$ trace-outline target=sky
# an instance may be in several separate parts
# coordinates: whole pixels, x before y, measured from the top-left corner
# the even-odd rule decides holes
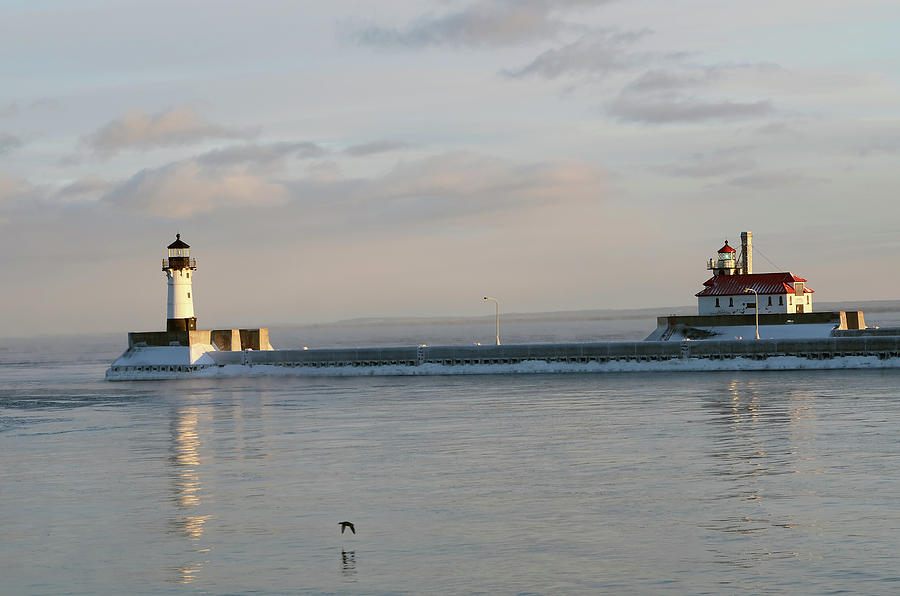
[[[806,278],[820,301],[900,300],[900,276],[895,275],[900,213],[900,4],[894,0],[370,0],[233,2],[228,0],[0,0],[0,337],[163,329],[165,315],[164,249],[180,232],[199,262],[193,290],[199,328],[304,324],[365,317],[476,316],[494,313],[482,295],[497,296],[505,313],[695,305],[709,259],[726,239],[739,246],[741,231],[754,231],[754,271],[788,271]]]

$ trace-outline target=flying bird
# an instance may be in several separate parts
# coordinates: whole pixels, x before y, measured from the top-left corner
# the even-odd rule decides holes
[[[341,527],[341,533],[343,534],[345,530],[345,529],[349,528],[353,534],[356,534],[354,524],[348,521],[343,521],[338,523]]]

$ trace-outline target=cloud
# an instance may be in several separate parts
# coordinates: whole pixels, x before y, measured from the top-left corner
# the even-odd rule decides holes
[[[770,100],[738,101],[725,98],[710,99],[702,95],[732,90],[735,85],[741,88],[741,79],[782,72],[779,66],[771,64],[729,64],[702,65],[681,64],[667,69],[659,68],[648,70],[633,80],[622,89],[617,98],[606,105],[607,113],[620,120],[650,124],[662,124],[676,122],[697,122],[753,119],[773,114],[776,110]]]
[[[31,109],[43,109],[54,110],[60,108],[60,102],[54,98],[42,97],[44,98],[39,98],[31,102],[28,106]]]
[[[170,218],[183,218],[224,208],[267,207],[284,204],[292,196],[284,182],[272,177],[284,169],[286,157],[311,158],[323,155],[327,152],[317,144],[309,142],[280,142],[278,143],[237,145],[204,153],[193,158],[171,163],[157,168],[145,169],[111,189],[101,198],[106,203],[120,208],[145,214]]]
[[[197,157],[197,161],[205,165],[214,166],[229,166],[243,164],[254,164],[261,165],[277,163],[288,157],[294,157],[300,159],[319,157],[328,153],[325,149],[315,143],[309,142],[275,142],[277,143],[236,145],[222,149],[213,150]]]
[[[201,117],[191,107],[184,106],[172,108],[155,114],[149,114],[139,109],[132,110],[123,116],[104,125],[94,133],[82,140],[94,153],[104,156],[112,155],[124,149],[146,149],[165,146],[187,145],[213,138],[246,138],[250,136],[246,131],[241,131],[209,123]]]
[[[382,140],[384,141],[378,141],[350,146],[344,149],[343,153],[352,156],[357,157],[380,153],[389,152],[410,147],[407,143],[395,141]]]
[[[30,195],[36,188],[23,179],[6,175],[0,174],[0,202],[4,202],[24,197]]]
[[[24,105],[22,105],[17,102],[11,102],[0,108],[0,118],[13,117],[27,110],[51,109],[55,109],[59,108],[59,101],[49,98],[40,98]]]
[[[620,120],[654,124],[674,122],[693,122],[747,120],[770,116],[779,112],[772,100],[759,98],[750,100],[730,99],[728,95],[745,94],[758,94],[761,88],[768,94],[789,99],[791,95],[805,96],[810,93],[833,93],[852,87],[862,87],[870,82],[868,78],[810,71],[793,71],[771,62],[696,64],[683,61],[684,57],[670,56],[665,58],[667,64],[650,68],[622,88],[618,97],[606,105],[607,112]],[[756,130],[764,134],[780,134],[793,132],[785,124],[771,123]]]
[[[586,24],[586,19],[575,20],[572,13],[576,9],[590,9],[606,3],[588,0],[553,1],[549,0],[480,0],[439,16],[427,15],[401,29],[372,26],[358,31],[356,39],[360,44],[384,47],[462,46],[467,47],[509,46],[568,37],[570,41],[544,51],[524,66],[501,71],[510,78],[539,77],[550,80],[566,76],[594,77],[652,67],[622,88],[617,97],[603,106],[606,114],[620,121],[648,124],[693,123],[755,119],[771,115],[776,111],[770,99],[739,100],[728,97],[738,89],[758,90],[760,81],[780,81],[792,79],[778,65],[753,63],[698,65],[687,62],[693,55],[682,52],[636,51],[635,45],[652,32],[648,30],[624,31],[610,27],[597,28]],[[574,33],[580,36],[571,42]]]
[[[45,189],[34,185],[24,178],[11,176],[0,173],[0,226],[6,226],[16,221],[20,213],[26,212],[37,213],[42,213],[45,205]],[[9,237],[4,239],[9,241]]]
[[[280,204],[287,200],[288,194],[283,184],[268,179],[248,169],[239,167],[224,168],[204,165],[197,158],[169,164],[158,168],[142,170],[106,194],[102,199],[106,203],[131,211],[169,218],[183,218],[225,207],[256,207]]]
[[[780,188],[822,183],[824,179],[811,177],[805,175],[791,170],[774,170],[770,171],[764,171],[736,177],[730,179],[725,183],[732,186],[756,190],[767,190]]]
[[[785,70],[776,64],[768,63],[722,63],[709,65],[679,64],[667,68],[654,68],[645,72],[626,86],[623,91],[627,93],[657,93],[682,92],[695,89],[706,88],[718,82],[740,82],[745,78],[753,88],[760,85],[760,79],[771,80],[783,78]]]
[[[0,132],[0,155],[11,152],[13,150],[21,147],[24,143],[19,137],[6,133]]]
[[[788,124],[784,122],[773,122],[757,128],[755,132],[762,135],[772,135],[795,134],[796,130]]]
[[[476,199],[481,205],[510,200],[517,202],[561,198],[561,192],[576,199],[592,196],[599,184],[605,184],[608,176],[599,168],[583,163],[546,162],[530,164],[518,164],[472,152],[451,152],[408,163],[401,163],[386,175],[373,181],[368,190],[377,198],[391,199],[445,197]]]
[[[666,172],[672,175],[682,177],[702,178],[715,177],[737,173],[751,171],[759,165],[754,159],[747,157],[718,157],[716,158],[705,158],[697,159],[691,162],[674,165],[664,168]]]
[[[23,178],[0,175],[0,206],[6,212],[41,214],[51,217],[61,214],[60,207],[67,207],[74,201],[86,204],[95,204],[100,197],[114,186],[113,182],[96,177],[85,177],[55,189],[47,185],[37,186]]]
[[[543,52],[527,65],[516,70],[506,71],[507,76],[522,77],[534,75],[550,79],[556,78],[564,74],[604,74],[612,71],[628,69],[647,58],[629,53],[626,48],[650,32],[645,31],[635,32],[623,32],[613,29],[605,29],[584,35],[575,42]]]
[[[326,177],[309,170],[305,175],[290,177],[287,172],[276,172],[254,161],[238,164],[208,163],[208,154],[139,172],[107,193],[102,199],[106,204],[130,211],[168,218],[185,218],[227,208],[265,208],[292,205],[301,209],[306,219],[330,218],[336,221],[359,220],[386,222],[402,220],[435,218],[439,220],[521,209],[556,201],[595,200],[607,192],[608,175],[601,168],[584,162],[556,162],[517,164],[479,154],[460,152],[444,154],[410,162],[402,162],[385,174],[368,178],[348,178],[331,169]]]
[[[564,21],[558,15],[568,9],[585,7],[591,8],[612,0],[479,0],[459,10],[440,16],[425,15],[403,29],[370,26],[355,33],[356,41],[363,45],[386,47],[418,47],[442,45],[459,46],[503,46],[516,45],[554,37],[561,32],[571,30],[583,30],[582,26]]]
[[[317,160],[312,162],[305,168],[305,172],[308,179],[323,182],[334,182],[342,179],[343,172],[339,164],[333,160]]]
[[[728,100],[711,101],[698,98],[673,97],[669,96],[645,98],[625,94],[621,95],[607,106],[608,113],[622,121],[627,121],[650,124],[661,124],[679,122],[696,122],[751,119],[771,115],[775,110],[770,101],[766,100],[751,102],[739,102]]]
[[[860,127],[860,134],[865,138],[859,142],[855,152],[860,157],[867,157],[880,154],[891,155],[900,153],[900,125],[892,122],[881,122],[875,130],[870,127]]]
[[[82,198],[91,199],[98,198],[108,191],[114,186],[113,182],[97,177],[84,177],[64,186],[55,192],[55,196],[63,199],[76,198]]]
[[[671,70],[653,69],[645,72],[625,87],[624,91],[628,93],[659,93],[698,87],[707,84],[718,76],[719,71],[709,68],[703,68],[688,72]]]
[[[528,164],[518,164],[476,153],[464,152],[451,152],[412,162],[402,162],[385,175],[359,182],[345,198],[353,203],[371,209],[390,219],[454,219],[472,216],[480,218],[499,212],[518,212],[549,203],[598,200],[608,194],[609,176],[602,168],[583,162],[544,162]]]

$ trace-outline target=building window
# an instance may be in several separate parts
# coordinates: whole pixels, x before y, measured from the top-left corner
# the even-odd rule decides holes
[[[191,297],[191,293],[189,291],[187,294],[187,298],[190,298]]]
[[[790,296],[788,296],[788,305],[791,306],[792,304],[792,297]]]
[[[768,306],[772,306],[772,298],[770,295],[768,298]]]
[[[733,302],[733,298],[730,297],[729,300],[729,307],[733,307],[734,306]]]
[[[808,294],[806,297],[806,303],[809,304],[810,304],[810,298],[811,298]]]
[[[779,304],[780,306],[783,305],[783,296],[779,296]]]
[[[719,298],[716,298],[715,301],[715,305],[716,307],[720,307],[720,302]]]

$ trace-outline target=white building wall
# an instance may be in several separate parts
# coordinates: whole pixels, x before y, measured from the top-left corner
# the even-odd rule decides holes
[[[756,296],[751,293],[747,295],[710,297],[710,296],[698,297],[698,314],[702,316],[707,315],[754,314],[756,309],[747,307],[748,304],[753,305]],[[788,296],[775,294],[773,295],[759,294],[760,314],[779,314],[796,312],[796,304],[789,304]],[[811,304],[804,308],[804,312],[812,312]],[[782,297],[782,304],[779,304],[779,297]],[[773,305],[768,304],[770,297]]]
[[[177,319],[194,318],[194,313],[191,274],[191,269],[166,269],[167,281],[167,319]]]
[[[796,313],[802,311],[804,313],[808,313],[813,312],[812,301],[812,294],[807,293],[803,295],[789,295],[786,299],[788,303],[788,313]]]

